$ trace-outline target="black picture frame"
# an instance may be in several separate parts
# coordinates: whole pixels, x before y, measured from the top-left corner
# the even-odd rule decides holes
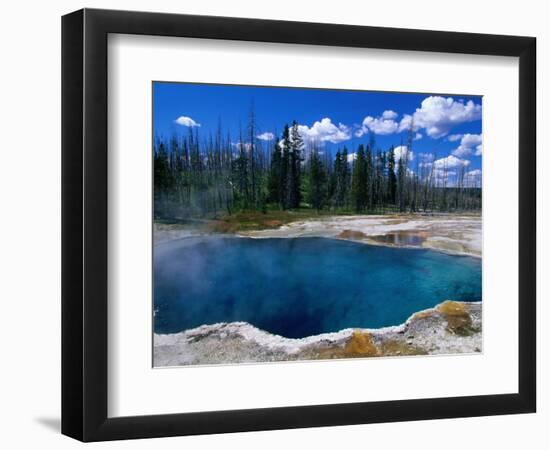
[[[447,32],[233,18],[84,9],[62,17],[62,433],[83,441],[91,441],[341,425],[536,412],[536,38],[528,37]],[[109,418],[107,414],[108,385],[107,374],[107,236],[107,38],[109,33],[200,38],[401,50],[511,56],[519,57],[519,286],[518,297],[519,363],[518,393],[461,397],[286,407]]]

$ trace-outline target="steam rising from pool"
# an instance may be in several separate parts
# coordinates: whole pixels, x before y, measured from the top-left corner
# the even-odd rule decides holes
[[[207,324],[244,321],[271,333],[291,338],[298,338],[350,328],[378,328],[402,323],[415,312],[432,307],[446,299],[462,301],[481,301],[481,261],[477,258],[450,255],[430,250],[391,248],[326,238],[262,239],[221,237],[183,239],[157,245],[154,250],[154,281],[155,333],[173,333]]]

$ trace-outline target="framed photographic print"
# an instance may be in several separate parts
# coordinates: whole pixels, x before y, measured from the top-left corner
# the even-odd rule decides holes
[[[535,38],[523,37],[86,9],[62,17],[63,168],[62,433],[84,441],[92,441],[535,412],[536,401],[535,170],[536,107]]]

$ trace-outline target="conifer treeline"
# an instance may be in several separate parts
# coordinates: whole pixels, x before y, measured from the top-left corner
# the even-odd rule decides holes
[[[416,158],[414,171],[409,156],[412,145],[411,132],[406,146],[400,146],[399,153],[392,147],[385,151],[376,148],[373,137],[366,145],[360,144],[352,154],[345,146],[334,155],[313,141],[305,145],[296,122],[285,126],[281,137],[269,142],[257,139],[253,113],[252,114],[244,137],[241,131],[238,142],[233,142],[228,134],[224,137],[220,125],[216,134],[201,140],[197,129],[190,128],[186,136],[174,137],[168,140],[156,139],[154,146],[154,206],[156,219],[187,219],[252,210],[265,211],[269,208],[292,209],[301,207],[337,213],[446,212],[477,210],[481,208],[480,180],[467,176],[465,167],[451,171],[447,166],[435,167],[436,155],[424,155]]]

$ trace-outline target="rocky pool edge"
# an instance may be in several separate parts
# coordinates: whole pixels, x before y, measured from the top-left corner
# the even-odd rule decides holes
[[[416,312],[400,325],[374,329],[364,328],[349,328],[334,332],[294,339],[272,334],[245,322],[228,322],[206,325],[172,334],[154,334],[153,345],[153,367],[162,367],[291,361],[407,356],[482,353],[482,302],[463,302],[447,300],[431,308]]]

